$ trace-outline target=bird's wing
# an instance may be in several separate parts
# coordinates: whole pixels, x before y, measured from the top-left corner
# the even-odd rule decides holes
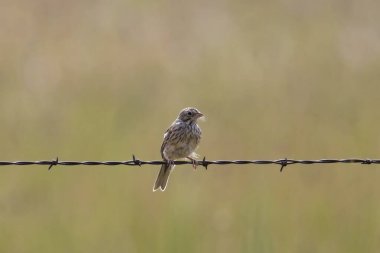
[[[164,138],[163,142],[161,146],[161,155],[164,160],[165,158],[163,152],[169,140],[173,141],[179,137],[177,137],[178,133],[177,129],[181,128],[181,123],[176,121],[166,130],[166,131],[164,134]]]

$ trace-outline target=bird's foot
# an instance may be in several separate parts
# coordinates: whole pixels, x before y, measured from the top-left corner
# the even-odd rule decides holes
[[[196,170],[197,166],[198,165],[196,160],[190,157],[186,157],[192,162],[193,169]]]
[[[173,166],[174,166],[174,160],[166,160],[166,164],[168,167]]]

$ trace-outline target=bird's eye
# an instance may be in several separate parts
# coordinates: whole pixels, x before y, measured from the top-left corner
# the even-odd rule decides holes
[[[188,112],[187,115],[190,116],[192,115],[192,112]]]

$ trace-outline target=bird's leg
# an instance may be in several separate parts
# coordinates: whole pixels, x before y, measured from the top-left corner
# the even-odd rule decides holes
[[[192,162],[193,169],[196,170],[197,165],[197,161],[191,157],[190,156],[186,157]]]

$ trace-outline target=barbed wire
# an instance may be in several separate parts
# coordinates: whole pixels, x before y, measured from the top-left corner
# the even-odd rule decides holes
[[[203,166],[206,170],[209,165],[244,165],[248,164],[267,165],[275,164],[281,166],[280,171],[282,171],[285,166],[296,164],[310,165],[313,164],[334,164],[338,163],[371,165],[369,164],[380,164],[380,159],[360,159],[356,158],[340,159],[330,159],[308,160],[281,159],[275,160],[207,160],[204,156],[203,160],[199,160],[195,161],[195,165]],[[132,156],[132,160],[122,161],[61,161],[57,158],[53,160],[27,161],[0,161],[0,166],[16,166],[39,165],[48,165],[48,171],[54,166],[77,166],[81,165],[92,166],[97,166],[101,165],[106,166],[115,166],[122,165],[131,166],[154,165],[160,165],[168,163],[168,161],[159,160],[145,161],[137,159],[133,154]],[[194,164],[194,161],[169,161],[172,164],[179,165],[190,164]]]

